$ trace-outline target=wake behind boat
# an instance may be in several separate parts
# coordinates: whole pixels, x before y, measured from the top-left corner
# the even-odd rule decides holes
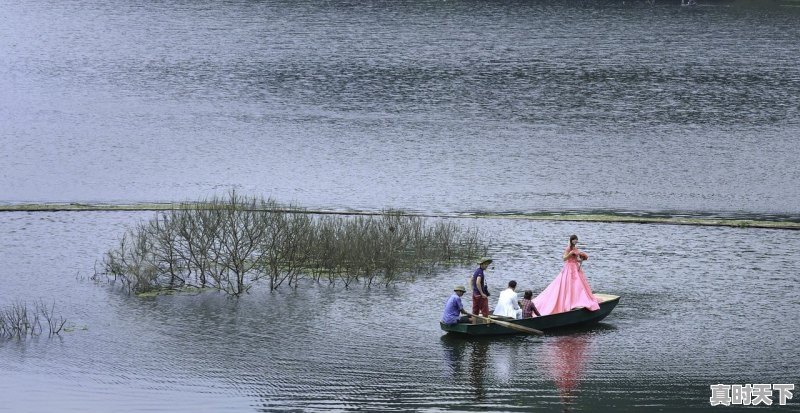
[[[594,295],[599,304],[599,310],[591,311],[585,308],[577,308],[569,311],[531,318],[515,319],[506,317],[490,316],[491,320],[499,320],[503,325],[487,320],[479,320],[475,323],[467,323],[445,324],[440,322],[441,329],[450,333],[477,336],[520,334],[525,332],[505,325],[509,324],[530,329],[543,330],[552,330],[560,328],[597,323],[609,315],[619,302],[620,297],[615,295],[596,293]]]

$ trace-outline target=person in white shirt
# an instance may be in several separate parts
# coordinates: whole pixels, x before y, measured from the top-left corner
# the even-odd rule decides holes
[[[493,314],[496,315],[514,318],[521,318],[522,314],[522,311],[519,305],[518,296],[515,290],[517,285],[516,281],[512,280],[508,284],[508,288],[502,291],[499,296],[497,305],[494,310]]]

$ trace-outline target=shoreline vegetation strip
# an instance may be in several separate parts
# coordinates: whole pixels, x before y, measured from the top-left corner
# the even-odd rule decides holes
[[[615,214],[608,214],[585,212],[555,213],[551,212],[510,214],[496,213],[475,213],[437,214],[408,212],[408,215],[415,215],[427,217],[456,218],[514,219],[537,221],[562,221],[654,224],[756,228],[800,230],[800,222],[791,221],[709,217],[638,216]],[[160,211],[187,208],[195,208],[202,203],[192,202],[170,203],[107,204],[101,203],[58,203],[12,204],[0,205],[0,212],[59,212],[82,211]],[[299,213],[339,215],[382,215],[381,211],[333,210],[314,210],[291,206],[284,211]]]

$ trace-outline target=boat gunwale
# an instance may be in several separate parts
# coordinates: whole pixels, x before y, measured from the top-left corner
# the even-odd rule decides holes
[[[576,308],[569,311],[531,318],[519,319],[492,317],[502,321],[526,327],[542,330],[552,330],[599,322],[611,313],[618,303],[621,297],[616,295],[596,293],[600,307],[600,313],[587,310],[583,307]],[[448,333],[452,333],[469,336],[482,336],[501,335],[522,334],[521,332],[510,328],[491,323],[481,324],[462,323],[451,325],[447,325],[440,322],[440,328]],[[583,318],[574,321],[558,323],[558,319],[563,318],[567,320],[577,317]],[[581,317],[583,312],[588,312],[587,317]],[[555,320],[555,325],[549,323]]]

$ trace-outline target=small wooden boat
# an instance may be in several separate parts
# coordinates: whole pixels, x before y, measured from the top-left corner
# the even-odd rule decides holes
[[[613,310],[620,300],[620,296],[595,293],[594,297],[598,299],[600,309],[596,311],[590,311],[584,308],[578,308],[570,311],[543,316],[523,319],[514,319],[506,317],[490,316],[494,320],[501,321],[501,324],[489,321],[479,321],[473,324],[467,323],[461,323],[449,325],[440,322],[441,329],[449,333],[462,334],[476,336],[519,334],[523,333],[522,329],[510,328],[504,325],[511,324],[537,330],[547,330],[596,323],[603,319]]]

